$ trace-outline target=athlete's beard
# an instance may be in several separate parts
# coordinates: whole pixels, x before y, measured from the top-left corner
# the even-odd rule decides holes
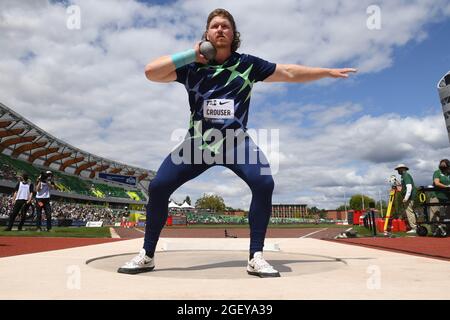
[[[218,41],[216,40],[213,44],[216,49],[230,49],[231,51],[231,43],[227,41]]]
[[[214,45],[216,49],[230,49],[231,51],[231,47],[230,44],[224,43],[220,44]]]
[[[217,50],[218,49],[223,49],[229,47],[231,48],[232,42],[234,40],[228,41],[227,40],[229,39],[222,35],[219,35],[215,37],[214,36],[210,37],[206,36],[206,39],[211,42]],[[209,40],[208,39],[209,37]],[[212,40],[213,39],[215,40]],[[226,41],[223,41],[224,40]]]

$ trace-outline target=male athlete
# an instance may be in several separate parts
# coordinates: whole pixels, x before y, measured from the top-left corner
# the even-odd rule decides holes
[[[151,81],[162,82],[176,81],[184,85],[188,93],[191,115],[190,127],[185,141],[164,160],[149,187],[149,200],[147,208],[147,222],[143,248],[137,256],[118,269],[119,273],[135,274],[154,270],[154,255],[157,242],[168,215],[168,201],[171,194],[184,183],[196,177],[209,168],[215,165],[221,165],[228,168],[245,181],[252,191],[252,198],[249,213],[250,237],[250,249],[247,270],[248,274],[263,277],[279,277],[280,275],[263,257],[264,240],[271,213],[272,195],[274,184],[267,159],[246,132],[252,85],[257,81],[274,82],[307,82],[327,77],[336,78],[345,78],[356,69],[334,69],[312,68],[299,65],[275,64],[253,56],[236,52],[240,44],[239,34],[233,16],[225,9],[217,9],[209,14],[203,38],[213,44],[217,51],[214,60],[208,61],[200,52],[200,42],[192,49],[169,56],[163,56],[149,63],[145,70],[146,77]]]

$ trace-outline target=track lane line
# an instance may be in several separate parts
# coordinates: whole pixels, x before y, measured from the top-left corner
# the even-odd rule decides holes
[[[299,239],[304,238],[306,238],[312,235],[323,231],[328,230],[328,228],[324,228],[319,230],[318,230],[314,232],[312,232],[303,236],[299,237]]]

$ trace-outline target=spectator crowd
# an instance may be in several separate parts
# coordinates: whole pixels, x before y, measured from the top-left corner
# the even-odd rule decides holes
[[[52,206],[52,219],[62,220],[67,219],[76,220],[84,222],[95,221],[101,221],[113,223],[121,221],[123,216],[127,215],[126,210],[113,209],[101,206],[92,205],[76,203],[72,203],[55,200],[51,200]],[[13,203],[11,195],[0,194],[0,218],[8,218],[13,208]],[[34,208],[31,208],[28,212],[28,216],[36,214]]]
[[[14,181],[17,180],[17,173],[15,169],[10,165],[6,163],[2,162],[0,162],[0,177],[1,179]]]

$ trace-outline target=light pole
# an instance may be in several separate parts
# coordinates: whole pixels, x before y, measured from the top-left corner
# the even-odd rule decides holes
[[[380,190],[378,188],[378,192],[380,204],[380,214],[382,218],[384,216],[383,213],[382,201],[381,194]]]
[[[348,220],[348,215],[346,201],[346,194],[344,189],[344,200],[345,216],[345,220],[349,221]]]
[[[347,211],[346,200],[346,193],[344,190],[344,205],[345,211]]]
[[[362,205],[362,210],[364,213],[365,208],[364,203],[364,193],[363,188],[361,183],[360,185],[362,193],[361,195]]]

